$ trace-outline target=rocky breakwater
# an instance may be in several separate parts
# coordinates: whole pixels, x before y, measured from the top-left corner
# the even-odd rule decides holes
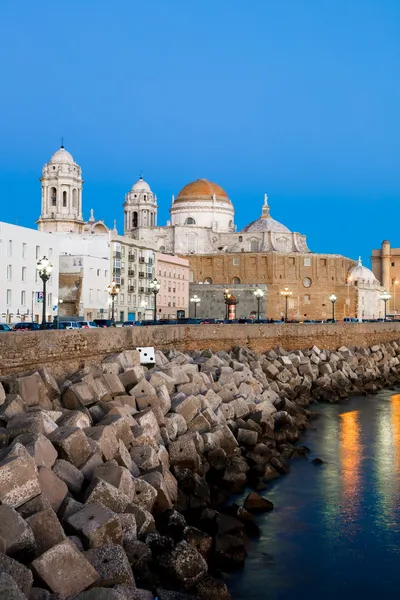
[[[400,348],[396,343],[353,349],[343,347],[334,353],[316,348],[290,353],[279,348],[261,355],[240,347],[229,352],[156,353],[156,364],[151,368],[140,365],[138,351],[127,351],[107,357],[100,366],[86,366],[67,380],[58,383],[47,369],[2,378],[0,388],[0,597],[14,600],[153,600],[156,595],[161,600],[223,600],[231,598],[221,575],[244,564],[247,539],[259,533],[251,514],[272,509],[272,504],[256,492],[266,489],[269,480],[287,472],[290,458],[307,456],[307,449],[295,445],[311,414],[306,408],[313,399],[336,401],[352,393],[371,392],[398,381]],[[229,496],[247,486],[253,488],[242,506],[229,503]]]

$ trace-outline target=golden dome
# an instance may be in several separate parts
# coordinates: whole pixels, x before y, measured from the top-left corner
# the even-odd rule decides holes
[[[218,202],[223,202],[232,205],[226,193],[219,185],[209,181],[206,179],[199,179],[186,185],[179,193],[174,203],[187,202],[212,201],[214,193]]]

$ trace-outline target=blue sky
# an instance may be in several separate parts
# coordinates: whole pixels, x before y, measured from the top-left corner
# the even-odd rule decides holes
[[[264,192],[268,192],[272,216],[294,230],[306,234],[311,251],[340,253],[356,259],[360,253],[365,261],[385,237],[399,247],[400,149],[400,2],[396,0],[247,0],[114,0],[72,0],[62,3],[45,0],[2,0],[0,8],[1,93],[0,160],[1,220],[32,227],[40,212],[40,178],[42,166],[65,138],[65,145],[82,167],[84,176],[84,210],[87,218],[91,207],[110,225],[115,217],[122,232],[124,195],[142,172],[160,199],[159,223],[166,222],[171,197],[190,181],[203,176],[222,185],[234,202],[239,229],[259,215]]]

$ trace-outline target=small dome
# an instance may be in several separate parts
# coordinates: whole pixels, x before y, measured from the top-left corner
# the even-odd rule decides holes
[[[226,192],[219,185],[209,181],[206,179],[199,179],[186,185],[179,193],[175,200],[174,204],[182,202],[211,202],[215,193],[216,201],[225,203],[231,206],[231,202]]]
[[[61,148],[56,151],[52,156],[49,162],[50,163],[64,163],[75,164],[75,162],[71,154],[62,146],[61,147]]]
[[[132,191],[139,192],[152,192],[148,183],[144,181],[142,177],[140,177],[138,181],[132,186]]]
[[[290,233],[290,230],[285,226],[271,217],[260,217],[260,218],[252,222],[241,230],[241,232],[249,233],[256,232],[269,232]]]
[[[358,264],[349,271],[349,277],[352,282],[358,281],[360,280],[368,282],[376,282],[377,280],[375,276],[371,270],[366,267],[362,265],[361,257],[358,258]]]

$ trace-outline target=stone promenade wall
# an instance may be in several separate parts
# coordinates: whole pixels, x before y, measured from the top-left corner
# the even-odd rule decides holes
[[[166,349],[175,348],[183,351],[196,349],[229,350],[234,346],[242,346],[258,351],[268,350],[279,345],[286,349],[302,349],[316,346],[326,349],[336,349],[343,345],[350,346],[368,346],[376,343],[400,340],[400,323],[340,324],[328,324],[306,325],[302,324],[262,325],[210,325],[138,327],[68,331],[13,332],[0,334],[0,375],[36,369],[43,366],[49,367],[57,378],[65,376],[79,368],[84,363],[98,363],[108,354],[142,346],[153,346],[157,349]]]

